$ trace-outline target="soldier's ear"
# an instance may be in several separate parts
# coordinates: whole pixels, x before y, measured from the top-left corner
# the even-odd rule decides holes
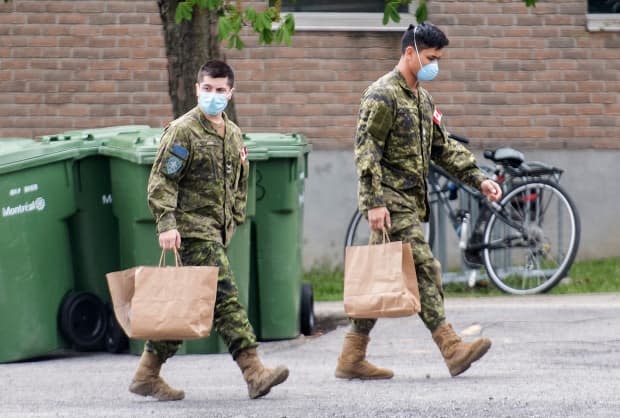
[[[410,58],[414,56],[415,56],[415,49],[411,46],[407,46],[404,51],[403,54],[406,58]]]

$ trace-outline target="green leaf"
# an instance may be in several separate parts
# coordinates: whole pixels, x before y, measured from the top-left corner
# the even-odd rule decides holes
[[[292,36],[293,32],[291,32],[285,29],[283,32],[283,41],[287,46],[291,46],[292,42]]]
[[[207,8],[210,10],[217,10],[221,8],[223,4],[222,1],[223,0],[206,0]]]
[[[245,45],[238,34],[233,34],[230,38],[228,43],[228,47],[231,48],[239,49],[239,50],[243,49]]]
[[[178,4],[175,14],[175,22],[178,24],[185,20],[191,21],[193,13],[193,2],[187,1],[183,1]]]
[[[400,15],[398,11],[398,8],[401,4],[400,0],[391,0],[385,3],[384,12],[382,23],[385,25],[391,20],[395,22],[400,22]]]
[[[536,0],[524,0],[525,3],[527,7],[535,7],[536,3]]]
[[[230,37],[232,33],[234,33],[232,22],[230,21],[228,16],[221,16],[218,20],[218,39],[221,41]]]
[[[426,2],[422,2],[418,7],[415,12],[416,20],[418,23],[422,23],[426,21],[428,16],[428,11],[427,7]]]
[[[260,18],[260,13],[257,13],[256,17],[255,18],[252,22],[252,26],[256,32],[260,32],[264,29],[262,25],[262,22]]]
[[[235,33],[239,33],[241,31],[243,24],[242,16],[236,11],[235,13],[227,15],[231,26],[231,30]]]
[[[266,30],[264,30],[260,32],[259,33],[259,42],[262,44],[270,44],[273,42],[274,34],[273,36],[273,31],[270,29]]]
[[[400,20],[400,15],[398,11],[398,7],[400,6],[400,1],[396,0],[396,1],[391,2],[392,7],[389,8],[390,17],[394,22],[398,23]]]
[[[387,3],[384,9],[384,12],[382,22],[383,25],[387,25],[389,21],[389,17],[388,6]]]
[[[281,44],[283,42],[284,36],[284,31],[283,26],[280,26],[276,31],[275,36],[275,40],[277,44]]]
[[[279,16],[278,10],[274,7],[269,7],[265,12],[266,16],[269,18],[271,22],[278,20]]]
[[[249,7],[244,11],[245,19],[251,22],[254,22],[256,19],[257,13],[255,9],[250,7]]]
[[[271,25],[272,21],[270,17],[267,12],[262,12],[264,13],[258,13],[257,16],[256,23],[256,27],[257,31],[261,32],[267,29],[271,30]]]
[[[283,27],[284,26],[285,27],[290,37],[290,35],[294,34],[295,30],[295,23],[294,16],[290,13],[285,16]]]

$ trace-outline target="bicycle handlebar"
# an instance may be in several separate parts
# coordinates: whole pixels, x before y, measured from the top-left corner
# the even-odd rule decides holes
[[[502,148],[504,157],[497,159],[495,154],[497,150],[484,150],[484,157],[491,160],[496,163],[502,163],[513,175],[520,176],[536,177],[540,176],[553,175],[558,180],[564,170],[538,161],[526,161],[522,153],[518,151],[508,148]],[[470,143],[469,139],[463,136],[452,133],[448,133],[448,137],[461,143],[466,144]],[[444,176],[448,173],[440,173]]]

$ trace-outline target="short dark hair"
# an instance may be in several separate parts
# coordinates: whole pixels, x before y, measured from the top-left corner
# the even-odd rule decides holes
[[[424,49],[434,48],[441,49],[449,44],[449,41],[445,33],[436,26],[427,22],[415,26],[411,24],[402,36],[401,43],[401,54],[405,53],[406,48],[410,46],[415,48],[414,43],[414,38],[417,45],[418,52]]]
[[[202,66],[198,72],[197,77],[197,82],[199,85],[202,81],[205,75],[214,78],[226,78],[228,79],[227,83],[231,89],[234,85],[234,73],[232,68],[226,63],[222,61],[218,60],[211,60],[206,63]]]

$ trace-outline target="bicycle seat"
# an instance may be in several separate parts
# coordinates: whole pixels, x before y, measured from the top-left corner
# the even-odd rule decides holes
[[[484,157],[491,160],[496,163],[516,168],[520,166],[524,161],[524,157],[523,153],[512,148],[507,147],[503,147],[495,150],[484,150]]]

